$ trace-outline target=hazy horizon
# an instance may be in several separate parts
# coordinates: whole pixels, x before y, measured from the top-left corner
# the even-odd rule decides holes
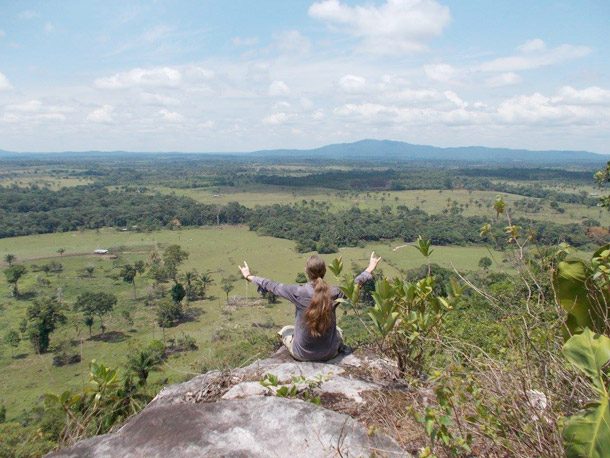
[[[51,154],[74,153],[94,153],[109,154],[116,153],[139,154],[187,154],[234,155],[248,154],[267,151],[307,151],[319,149],[330,146],[341,145],[351,145],[357,143],[370,141],[377,142],[397,142],[417,146],[445,149],[458,148],[474,148],[501,149],[519,151],[527,151],[535,153],[560,152],[590,153],[600,155],[610,155],[610,152],[606,152],[583,150],[537,149],[533,149],[514,147],[492,147],[484,145],[464,145],[446,146],[416,144],[399,140],[387,139],[365,138],[348,142],[341,142],[318,145],[307,148],[296,148],[286,147],[270,148],[255,150],[231,151],[190,151],[168,150],[159,150],[153,151],[116,149],[110,150],[85,149],[79,150],[16,151],[4,149],[0,147],[0,152],[20,154]]]

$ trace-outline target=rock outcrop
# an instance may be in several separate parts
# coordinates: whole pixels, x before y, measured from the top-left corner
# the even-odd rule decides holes
[[[386,396],[409,392],[397,380],[395,367],[388,361],[360,354],[342,355],[326,363],[295,362],[285,350],[281,349],[271,357],[229,372],[209,372],[184,383],[165,387],[142,412],[132,418],[117,432],[88,439],[49,455],[55,457],[199,457],[205,456],[266,457],[331,457],[409,456],[396,440],[370,421],[373,415],[386,419]]]

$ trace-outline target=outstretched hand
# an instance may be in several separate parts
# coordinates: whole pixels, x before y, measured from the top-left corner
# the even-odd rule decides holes
[[[366,270],[367,272],[372,273],[375,269],[382,258],[379,256],[375,256],[375,252],[373,250],[370,257],[369,264]]]
[[[249,267],[246,261],[244,261],[244,266],[238,266],[239,270],[240,268],[241,273],[245,279],[249,279],[247,278],[251,275]]]

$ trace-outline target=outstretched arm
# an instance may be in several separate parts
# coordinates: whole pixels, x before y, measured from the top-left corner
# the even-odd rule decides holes
[[[244,266],[239,266],[240,271],[245,279],[257,285],[261,289],[271,292],[276,295],[287,299],[292,302],[296,301],[296,291],[298,287],[297,285],[287,285],[276,282],[272,280],[252,275],[246,261],[244,261]]]
[[[374,250],[371,254],[368,267],[360,274],[354,279],[356,283],[361,286],[365,283],[373,278],[372,273],[376,268],[378,264],[381,260],[381,257],[375,255]]]

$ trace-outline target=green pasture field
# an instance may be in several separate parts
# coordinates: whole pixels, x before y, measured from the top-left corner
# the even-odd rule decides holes
[[[343,209],[355,206],[372,209],[388,205],[392,207],[403,205],[413,208],[418,207],[430,214],[438,214],[449,208],[454,201],[463,206],[463,214],[467,216],[482,215],[492,215],[492,205],[498,195],[502,195],[510,210],[513,217],[525,217],[537,220],[547,220],[559,223],[577,223],[586,218],[596,219],[604,226],[610,225],[610,214],[602,208],[592,207],[577,204],[559,203],[564,210],[562,214],[549,207],[550,201],[513,194],[499,193],[491,191],[445,190],[407,190],[403,191],[369,192],[339,191],[327,189],[268,187],[257,186],[243,189],[227,188],[216,189],[206,188],[181,189],[162,187],[154,188],[160,192],[186,196],[203,203],[221,205],[235,201],[247,207],[253,208],[258,205],[289,204],[311,200],[328,202],[333,209]],[[542,202],[542,209],[539,213],[525,212],[514,208],[514,202],[525,198]]]
[[[25,187],[35,185],[48,188],[51,190],[56,191],[64,187],[71,187],[90,184],[94,181],[87,178],[65,177],[60,177],[49,175],[42,175],[22,174],[15,177],[0,177],[0,186],[8,187],[14,185]]]
[[[274,331],[294,320],[294,310],[285,300],[274,305],[248,306],[231,310],[225,307],[225,295],[220,286],[221,279],[231,275],[238,276],[237,265],[244,260],[248,261],[254,273],[292,284],[297,273],[301,272],[308,254],[297,254],[292,241],[260,236],[244,227],[220,226],[148,233],[124,232],[108,229],[0,239],[0,257],[12,253],[30,270],[19,284],[22,295],[38,290],[48,294],[55,294],[59,288],[68,309],[72,306],[77,295],[85,291],[103,291],[115,293],[120,300],[114,312],[104,319],[108,335],[114,335],[116,342],[99,341],[100,330],[97,318],[91,340],[80,315],[67,310],[68,322],[51,335],[51,345],[70,340],[75,352],[82,353],[82,363],[57,368],[52,366],[52,354],[36,355],[28,341],[22,341],[12,358],[11,348],[0,342],[0,402],[7,406],[9,419],[14,418],[25,408],[33,406],[44,392],[61,392],[68,388],[79,387],[87,378],[89,360],[95,359],[111,366],[123,366],[128,352],[155,339],[162,339],[162,331],[155,323],[156,308],[143,305],[146,289],[152,282],[145,276],[136,278],[138,300],[133,301],[133,288],[118,278],[108,277],[119,272],[117,266],[137,260],[145,260],[151,250],[176,243],[191,254],[180,270],[196,269],[200,272],[211,271],[215,282],[208,291],[208,298],[189,304],[188,308],[197,312],[196,319],[166,330],[166,338],[178,337],[183,333],[194,336],[200,349],[170,357],[159,372],[151,374],[150,383],[171,383],[187,379],[208,369],[221,366],[227,356],[241,364],[263,356],[250,349],[249,340],[264,336],[273,337]],[[364,268],[373,249],[386,260],[380,265],[386,275],[392,276],[405,269],[418,267],[425,261],[415,249],[401,241],[395,241],[339,250],[347,270]],[[502,253],[489,252],[485,247],[436,247],[430,261],[461,270],[475,270],[481,256],[494,257],[493,269],[509,269],[502,261]],[[16,300],[11,297],[3,274],[0,278],[0,339],[11,329],[17,329],[31,301],[23,299]],[[33,264],[44,264],[52,259],[64,265],[64,271],[58,275],[32,271]],[[255,287],[243,280],[237,280],[231,296],[256,297]],[[95,248],[109,248],[118,253],[119,258],[115,260],[92,254]],[[35,286],[37,276],[47,278],[52,283],[49,288]],[[94,278],[83,277],[82,270],[89,265],[95,266]],[[129,311],[134,322],[130,327],[122,316],[123,309]],[[56,252],[59,248],[66,249],[62,257]],[[328,262],[337,255],[324,255]],[[332,273],[327,277],[332,283]]]

